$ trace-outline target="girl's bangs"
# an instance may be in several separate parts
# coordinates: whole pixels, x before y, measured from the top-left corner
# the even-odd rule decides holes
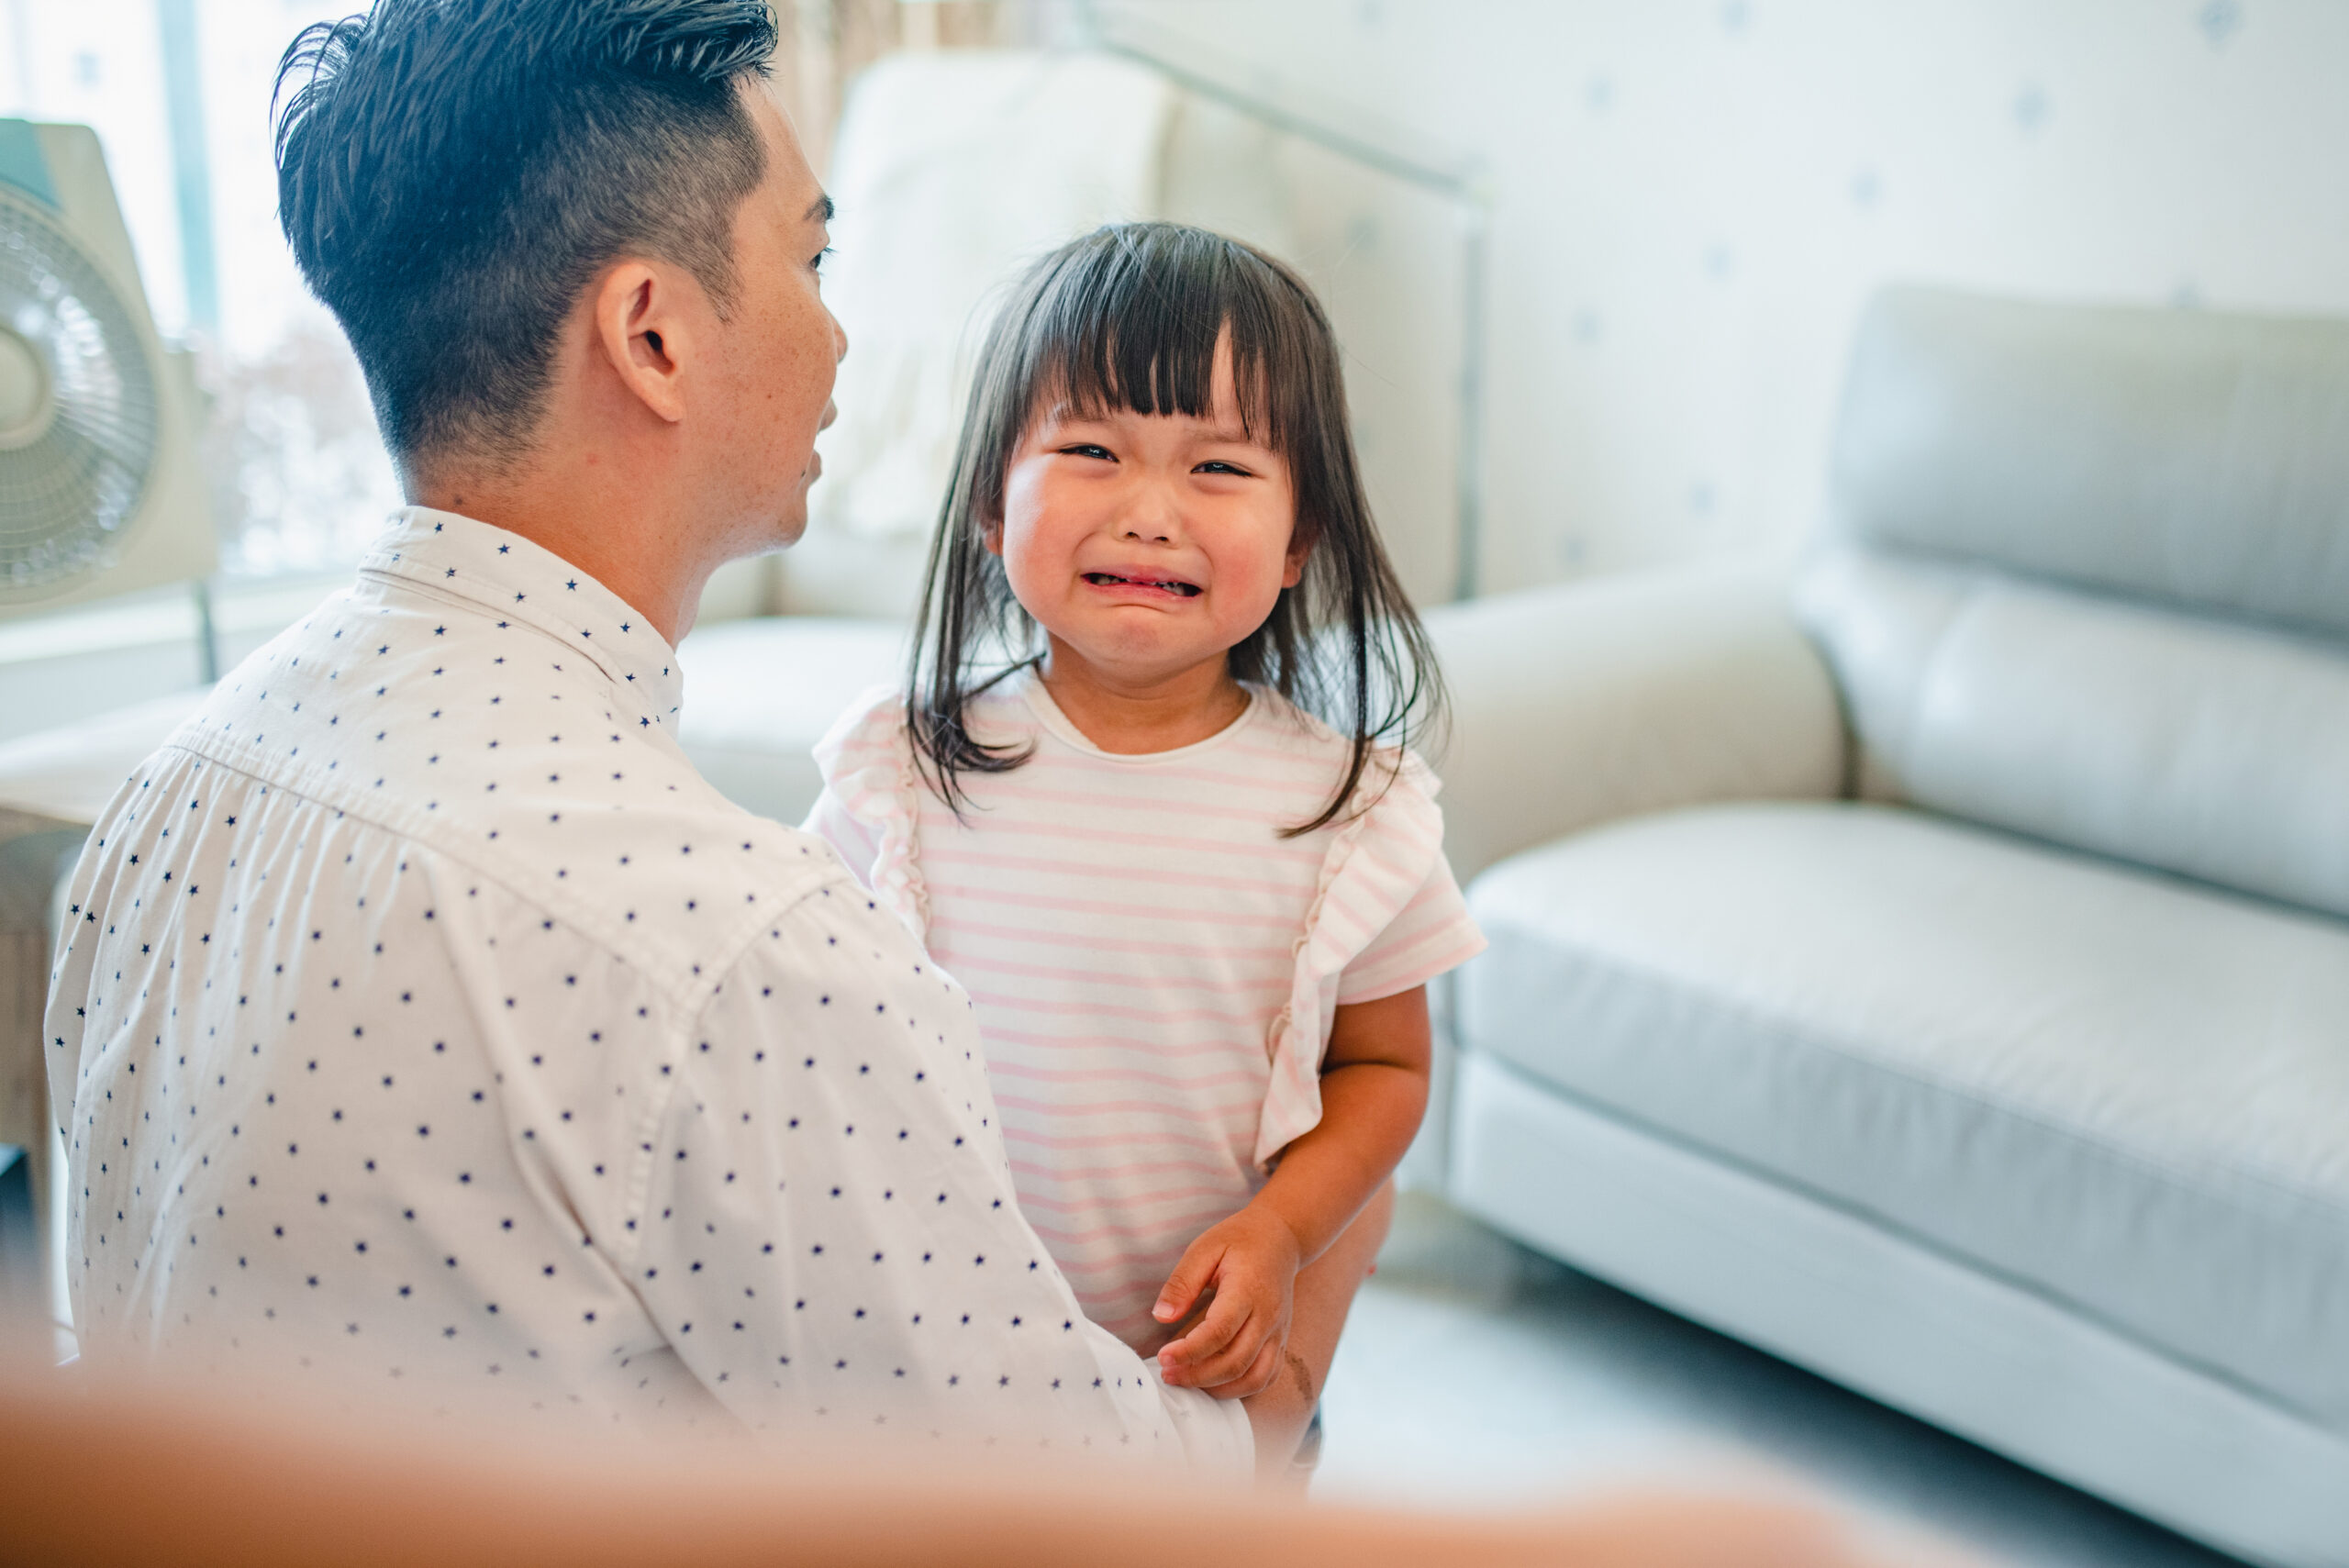
[[[1267,391],[1289,379],[1273,374],[1280,282],[1264,263],[1215,236],[1166,230],[1119,237],[1122,242],[1074,254],[1048,284],[1031,314],[1022,360],[1025,406],[1032,413],[1061,406],[1084,418],[1120,412],[1206,418],[1214,413],[1214,371],[1218,347],[1228,334],[1238,411],[1247,437],[1284,452],[1297,417]]]

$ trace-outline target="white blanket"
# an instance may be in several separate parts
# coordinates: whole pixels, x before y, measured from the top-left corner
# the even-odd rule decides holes
[[[947,485],[971,363],[999,293],[1024,262],[1102,223],[1155,216],[1174,89],[1158,74],[1103,55],[960,52],[890,56],[864,73],[850,94],[836,144],[830,187],[839,207],[827,295],[852,344],[835,393],[841,417],[821,442],[826,475],[811,495],[815,528],[874,539],[927,534]]]

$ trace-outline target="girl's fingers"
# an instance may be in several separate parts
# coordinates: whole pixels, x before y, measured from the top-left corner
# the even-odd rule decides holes
[[[1162,1290],[1152,1313],[1160,1323],[1176,1323],[1191,1310],[1197,1297],[1214,1277],[1223,1249],[1204,1236],[1186,1249]]]
[[[1196,1382],[1196,1373],[1208,1360],[1225,1351],[1249,1316],[1246,1302],[1236,1294],[1219,1294],[1211,1301],[1204,1317],[1189,1331],[1159,1352],[1163,1370],[1181,1373],[1186,1383]]]
[[[1263,1392],[1275,1382],[1283,1364],[1283,1346],[1281,1340],[1268,1338],[1246,1370],[1239,1376],[1226,1383],[1207,1388],[1211,1396],[1219,1399],[1247,1398]]]
[[[1228,1331],[1218,1348],[1186,1359],[1182,1368],[1185,1384],[1204,1388],[1212,1388],[1243,1374],[1255,1361],[1268,1338],[1268,1318],[1259,1314],[1247,1314]]]

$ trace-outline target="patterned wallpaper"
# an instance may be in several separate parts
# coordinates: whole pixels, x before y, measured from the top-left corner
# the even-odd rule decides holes
[[[1413,145],[1481,160],[1494,188],[1486,484],[1486,590],[1699,554],[1791,551],[1816,518],[1842,355],[1862,302],[1884,280],[1924,279],[1987,292],[2204,308],[2349,315],[2349,3],[2314,0],[1104,0],[1104,20],[1145,28],[1253,89]]]

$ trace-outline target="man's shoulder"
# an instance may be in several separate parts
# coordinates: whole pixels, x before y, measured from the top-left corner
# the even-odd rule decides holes
[[[829,845],[812,835],[750,813],[724,799],[680,756],[646,760],[640,769],[659,791],[608,803],[561,798],[512,799],[483,817],[476,859],[518,894],[562,911],[566,919],[631,957],[649,956],[686,975],[715,974],[760,930],[789,917],[794,907],[826,888],[856,885]]]
[[[384,624],[415,613],[347,595],[329,600],[231,673],[173,739],[173,745],[248,774],[266,786],[418,845],[499,884],[616,952],[687,985],[727,966],[751,937],[821,888],[854,883],[824,841],[741,809],[703,779],[654,715],[629,711],[585,658],[529,631],[451,616],[447,633]]]

